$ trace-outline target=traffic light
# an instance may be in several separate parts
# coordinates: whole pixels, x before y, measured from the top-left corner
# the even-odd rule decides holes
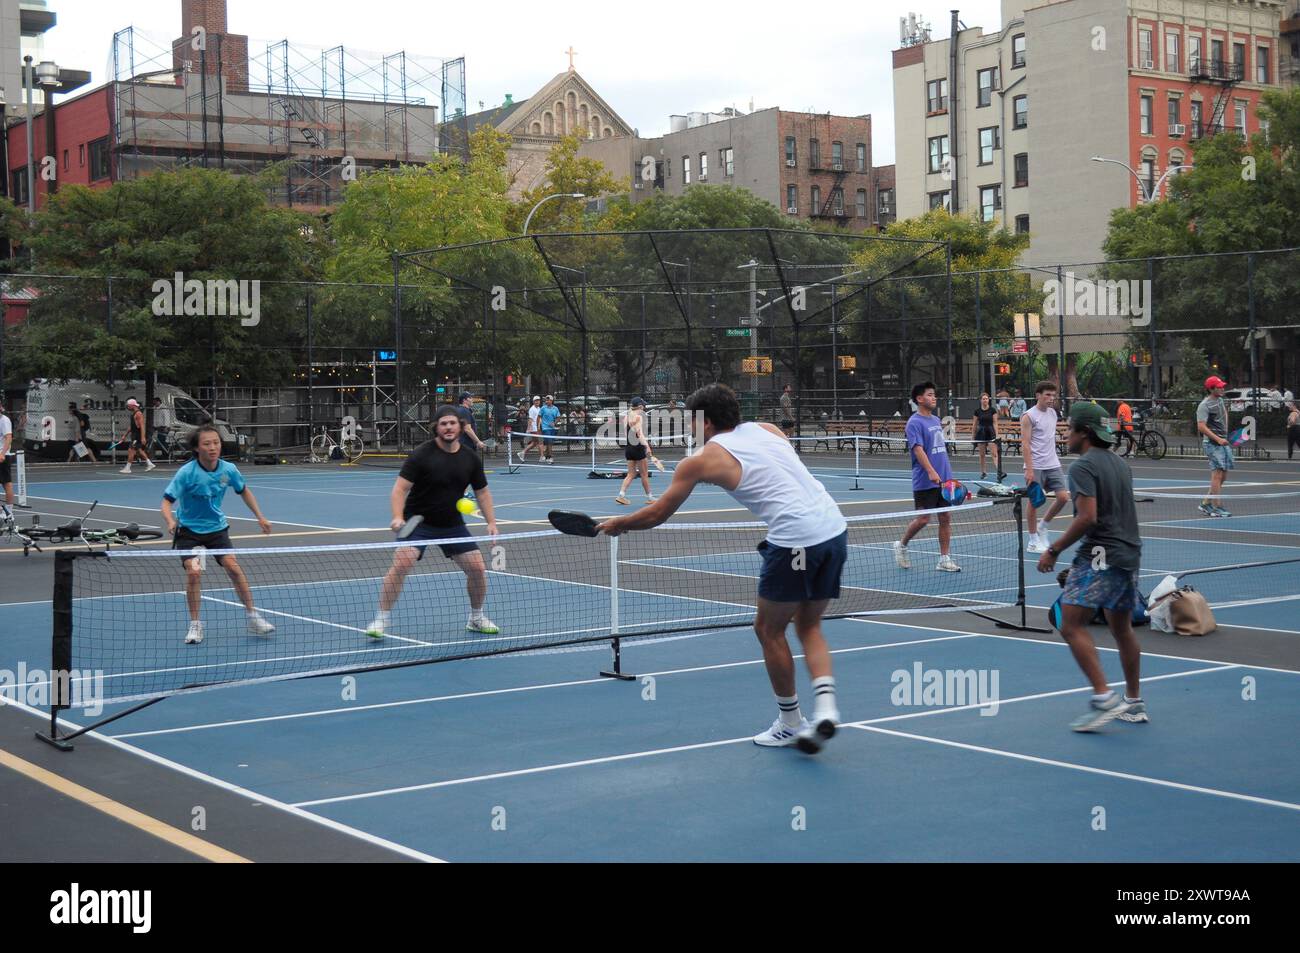
[[[1009,363],[997,363],[995,366],[995,373],[998,375],[1009,375],[1011,371]]]

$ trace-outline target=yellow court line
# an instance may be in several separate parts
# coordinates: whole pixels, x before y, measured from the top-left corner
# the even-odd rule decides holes
[[[43,785],[138,829],[206,860],[216,863],[253,863],[250,860],[142,813],[5,751],[0,749],[0,766],[7,767]]]

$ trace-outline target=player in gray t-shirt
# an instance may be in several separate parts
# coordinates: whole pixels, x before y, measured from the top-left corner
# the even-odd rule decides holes
[[[1227,407],[1223,396],[1227,383],[1217,376],[1211,376],[1205,380],[1207,395],[1198,405],[1196,414],[1197,428],[1202,437],[1202,446],[1211,467],[1210,489],[1198,508],[1205,515],[1215,517],[1226,517],[1231,515],[1221,504],[1220,493],[1228,472],[1234,467],[1232,448],[1228,436],[1229,419]]]
[[[1077,541],[1081,542],[1064,582],[1058,607],[1053,607],[1053,624],[1057,626],[1094,691],[1089,710],[1070,724],[1074,731],[1093,731],[1115,718],[1132,722],[1147,722],[1146,707],[1140,696],[1140,646],[1132,627],[1132,613],[1141,597],[1138,587],[1141,546],[1131,475],[1127,464],[1108,449],[1115,439],[1098,405],[1079,401],[1070,411],[1069,451],[1082,454],[1068,475],[1075,508],[1074,521],[1040,558],[1037,569],[1045,574],[1053,571],[1058,556]],[[1086,627],[1100,609],[1119,649],[1127,693],[1122,697],[1110,689],[1094,643]]]

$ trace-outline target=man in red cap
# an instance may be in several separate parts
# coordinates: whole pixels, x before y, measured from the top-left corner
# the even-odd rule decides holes
[[[1207,395],[1198,405],[1196,415],[1198,433],[1202,434],[1202,447],[1209,461],[1211,472],[1209,492],[1197,509],[1205,515],[1215,517],[1227,517],[1231,515],[1221,504],[1220,493],[1228,472],[1235,466],[1232,451],[1228,436],[1228,410],[1223,397],[1227,383],[1217,376],[1212,375],[1205,380]]]

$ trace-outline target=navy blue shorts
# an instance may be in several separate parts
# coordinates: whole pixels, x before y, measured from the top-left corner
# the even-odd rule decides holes
[[[418,540],[459,539],[472,539],[472,535],[465,524],[446,527],[436,527],[422,522],[404,542],[413,544]],[[479,550],[477,542],[441,544],[439,546],[444,556],[449,558]],[[416,546],[418,552],[417,561],[423,558],[427,545]]]
[[[778,602],[798,602],[834,599],[839,597],[842,571],[847,557],[847,529],[838,536],[810,547],[790,548],[771,545],[765,540],[757,547],[763,559],[757,594],[762,598]]]

